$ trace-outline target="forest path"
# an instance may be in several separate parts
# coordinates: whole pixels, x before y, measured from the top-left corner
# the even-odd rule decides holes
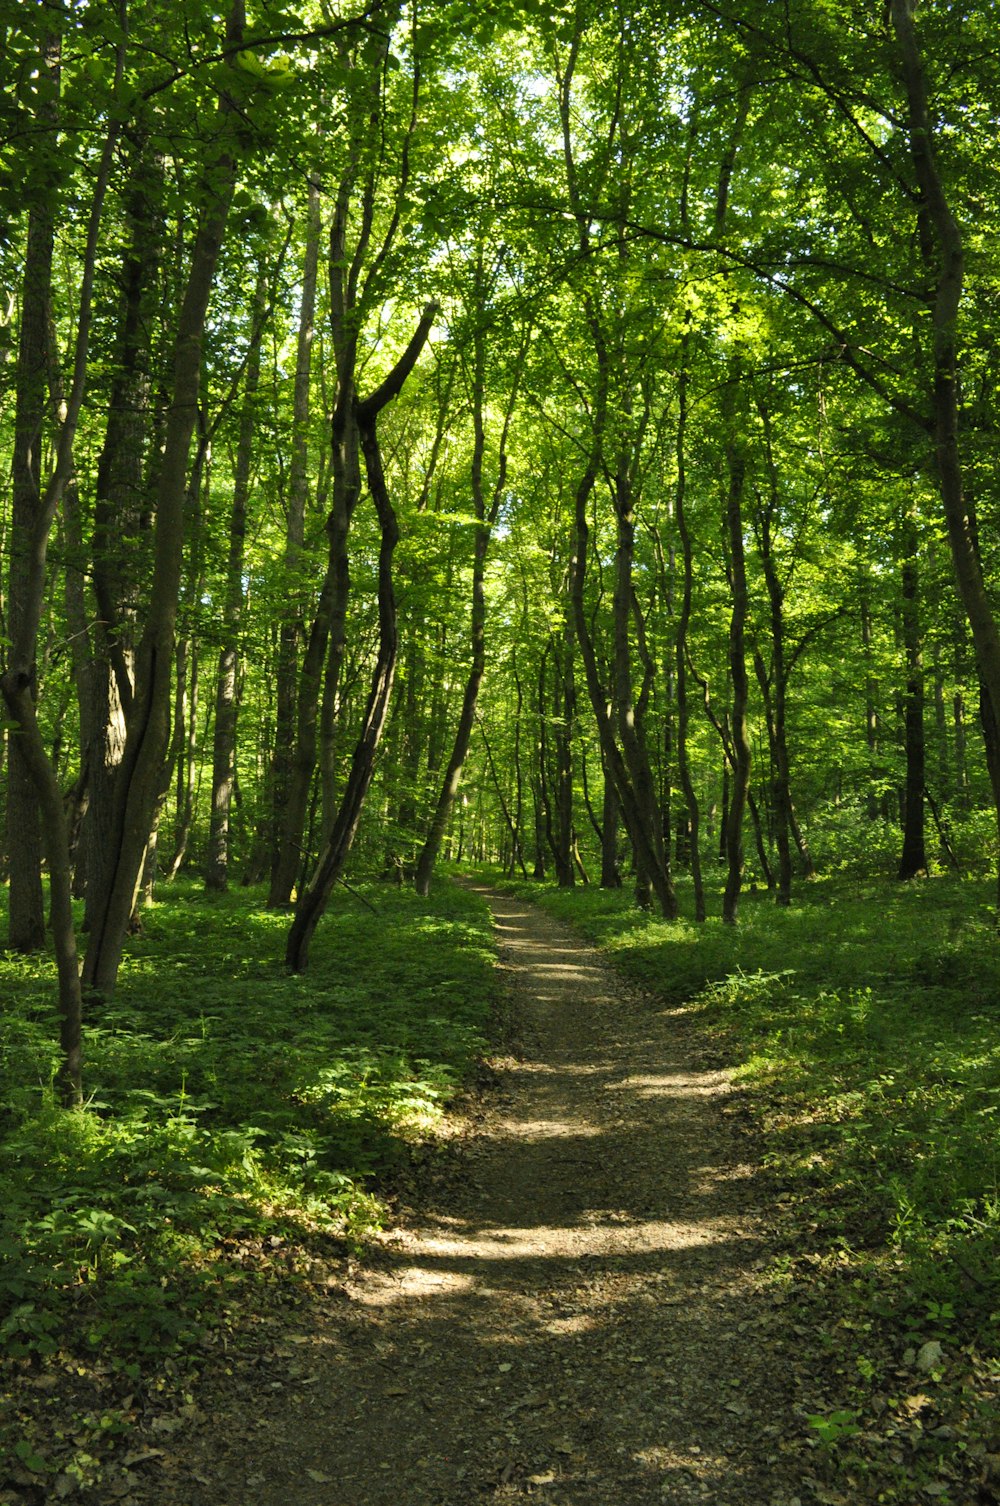
[[[803,1343],[759,1277],[768,1237],[751,1167],[722,1110],[731,1091],[725,1074],[698,1063],[696,1037],[684,1014],[639,994],[568,929],[522,902],[482,889],[493,911],[521,1053],[478,1114],[453,1141],[439,1175],[342,1293],[298,1316],[302,1331],[278,1341],[240,1426],[221,1425],[198,1462],[191,1500],[224,1506],[446,1506],[529,1497],[540,1506],[640,1506],[709,1501],[715,1506],[786,1506],[801,1490],[801,1451],[784,1440],[798,1432],[789,1390]]]

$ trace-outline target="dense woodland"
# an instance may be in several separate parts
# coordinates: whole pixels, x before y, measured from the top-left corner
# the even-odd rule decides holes
[[[854,861],[893,866],[900,878],[990,863],[1000,794],[1000,641],[994,604],[997,474],[993,400],[1000,328],[994,238],[998,57],[982,7],[940,3],[648,6],[418,5],[206,7],[122,1],[4,7],[2,433],[5,862],[12,950],[56,946],[68,1100],[80,1097],[80,998],[110,999],[144,887],[195,871],[210,889],[266,881],[269,907],[289,910],[286,963],[300,971],[329,895],[351,864],[426,888],[442,856],[498,859],[512,876],[554,872],[560,885],[628,883],[665,918],[720,905],[731,922],[748,879],[786,906],[796,880]]]
[[[1000,807],[1000,490],[995,393],[1000,362],[1000,58],[991,8],[964,0],[693,0],[675,2],[242,0],[0,0],[0,804],[5,934],[0,943],[0,1446],[0,1501],[138,1499],[158,1407],[185,1411],[199,1376],[273,1321],[384,1217],[384,1182],[403,1175],[495,1034],[492,931],[484,901],[434,872],[456,862],[543,902],[604,946],[654,1000],[691,1013],[714,1060],[733,1065],[784,1244],[761,1279],[795,1302],[803,1353],[797,1444],[840,1482],[819,1501],[999,1500],[997,836]]]

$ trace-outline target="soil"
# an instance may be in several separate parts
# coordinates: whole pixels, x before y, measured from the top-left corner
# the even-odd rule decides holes
[[[322,1290],[273,1323],[265,1347],[231,1362],[213,1384],[207,1375],[189,1429],[143,1469],[142,1506],[456,1506],[529,1497],[539,1506],[792,1505],[831,1498],[810,1472],[815,1462],[796,1389],[809,1366],[805,1337],[768,1276],[772,1246],[768,1192],[727,1073],[709,1060],[686,1014],[640,993],[564,927],[522,902],[484,890],[498,926],[505,1003],[515,1023],[518,1048],[488,1090],[471,1103],[396,1209],[395,1224],[361,1263],[328,1275]]]

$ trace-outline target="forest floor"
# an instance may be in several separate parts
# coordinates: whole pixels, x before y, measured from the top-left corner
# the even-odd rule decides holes
[[[151,1435],[135,1456],[127,1500],[145,1506],[460,1506],[479,1501],[530,1498],[540,1506],[642,1506],[709,1501],[715,1506],[795,1506],[876,1498],[841,1494],[808,1414],[823,1409],[823,1373],[836,1358],[774,1278],[774,1205],[737,1092],[683,1009],[663,1005],[622,978],[575,934],[525,902],[488,891],[500,942],[507,1053],[482,1092],[468,1098],[446,1137],[400,1187],[393,1224],[362,1260],[315,1270],[304,1297],[265,1313],[222,1363],[207,1370],[188,1416]]]

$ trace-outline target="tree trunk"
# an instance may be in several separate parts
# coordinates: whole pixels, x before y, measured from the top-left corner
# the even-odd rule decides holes
[[[54,238],[54,209],[48,198],[28,218],[15,389],[15,427],[12,466],[12,521],[9,551],[7,632],[16,643],[30,625],[35,606],[30,602],[32,538],[42,506],[41,450],[48,389],[48,329]],[[39,795],[23,733],[12,728],[9,740],[6,827],[9,874],[8,947],[26,953],[42,949],[45,943],[45,928]],[[32,634],[31,697],[35,696],[34,638]],[[58,76],[58,49],[57,44],[49,67]]]
[[[623,885],[618,850],[619,806],[613,778],[605,771],[601,827],[601,878],[600,883],[602,888],[617,889]]]
[[[552,720],[554,756],[553,795],[554,819],[554,854],[558,888],[574,888],[576,878],[574,851],[572,742],[575,705],[571,644],[565,641],[554,640],[553,663],[553,716]]]
[[[357,430],[363,451],[369,488],[379,521],[381,536],[378,569],[379,644],[367,706],[337,816],[318,862],[298,902],[286,947],[286,964],[296,973],[305,969],[312,936],[350,853],[374,770],[376,755],[386,723],[394,679],[398,647],[397,615],[392,574],[392,558],[399,536],[398,524],[385,479],[376,427],[381,410],[398,395],[424,347],[438,310],[434,302],[425,309],[414,336],[385,381],[368,398],[353,405]]]
[[[154,311],[151,306],[162,245],[162,162],[149,156],[141,142],[128,204],[130,239],[123,261],[116,369],[103,445],[98,462],[92,540],[92,583],[98,611],[90,638],[90,651],[80,676],[81,735],[89,774],[89,805],[80,836],[87,881],[86,926],[90,930],[94,897],[105,892],[113,866],[112,837],[118,773],[125,746],[126,720],[132,706],[136,604],[145,595],[135,570],[136,544],[147,522],[145,459],[149,439],[151,342]]]
[[[674,497],[676,522],[682,557],[682,585],[675,644],[676,751],[678,774],[685,802],[688,856],[694,892],[695,921],[701,923],[707,918],[700,849],[700,811],[692,777],[688,747],[689,721],[687,666],[687,638],[693,603],[693,552],[686,511],[686,438],[688,373],[687,368],[688,338],[686,334],[682,346],[680,371],[678,378],[678,401],[679,405],[676,447],[677,478]]]
[[[902,531],[903,557],[901,567],[902,589],[902,628],[906,667],[906,685],[904,718],[906,770],[904,796],[904,819],[903,840],[898,875],[902,881],[927,873],[924,796],[926,777],[924,706],[925,701],[920,623],[918,547],[916,521],[911,509]]]
[[[909,118],[909,144],[915,175],[924,200],[923,211],[934,238],[936,287],[933,311],[933,430],[938,481],[959,591],[969,620],[985,701],[984,727],[996,817],[1000,836],[1000,758],[989,755],[990,739],[1000,726],[1000,634],[985,586],[975,534],[975,519],[964,495],[959,428],[959,367],[958,322],[964,286],[964,251],[961,229],[951,210],[936,158],[934,122],[929,107],[924,63],[914,21],[912,0],[890,0],[890,17],[899,45]],[[998,868],[998,904],[1000,908],[1000,872]]]
[[[655,894],[664,918],[676,919],[678,910],[669,863],[669,854],[663,841],[662,816],[658,806],[644,733],[644,716],[633,700],[630,632],[634,603],[633,573],[634,563],[634,502],[627,455],[620,453],[614,484],[616,531],[615,580],[613,599],[613,672],[615,721],[630,784],[635,823],[643,834],[635,856]],[[638,832],[632,831],[633,842]]]
[[[350,852],[373,773],[376,753],[385,724],[394,677],[398,642],[395,599],[392,578],[392,557],[399,536],[398,527],[381,471],[381,462],[373,424],[361,432],[369,479],[382,530],[378,572],[379,623],[379,648],[367,707],[339,809],[323,851],[297,905],[286,948],[286,962],[291,971],[300,972],[307,966],[310,941]]]
[[[742,502],[746,460],[733,432],[735,395],[733,391],[726,423],[730,430],[726,446],[728,473],[726,517],[732,602],[729,636],[729,663],[732,688],[731,737],[734,757],[726,829],[727,876],[723,897],[722,917],[726,923],[735,924],[743,874],[743,819],[749,789],[752,755],[747,723],[748,683],[746,664],[745,633],[749,605],[744,552]],[[738,378],[735,372],[730,379],[735,382]]]
[[[299,647],[303,631],[303,599],[305,584],[301,578],[308,485],[308,439],[312,354],[315,337],[315,319],[321,225],[320,187],[311,177],[309,181],[302,285],[296,351],[284,561],[288,594],[280,625],[276,686],[275,737],[271,776],[272,817],[277,851],[278,834],[284,830],[289,797],[295,730]]]
[[[244,552],[260,368],[260,351],[267,287],[263,263],[259,269],[254,301],[253,333],[248,354],[233,480],[233,493],[222,626],[223,640],[217,668],[213,746],[213,772],[209,840],[205,879],[208,890],[222,891],[228,888],[230,817],[236,755],[239,636],[244,601],[243,580]]]
[[[495,525],[506,484],[507,464],[506,441],[518,384],[515,378],[500,442],[496,479],[488,506],[482,477],[486,443],[486,347],[481,325],[477,324],[473,339],[472,399],[474,438],[471,470],[471,493],[477,523],[473,547],[472,594],[469,639],[470,663],[452,750],[423,847],[416,862],[416,892],[425,898],[429,892],[431,877],[460,785],[474,724],[478,697],[485,669],[485,635],[486,613],[485,578],[486,561],[492,530]],[[477,285],[482,277],[481,259],[476,265]]]
[[[20,533],[12,539],[11,581],[17,585],[17,600],[8,599],[8,652],[0,683],[5,705],[16,726],[20,758],[33,783],[40,808],[42,836],[49,867],[50,912],[58,978],[61,1060],[58,1077],[61,1100],[69,1107],[82,1102],[82,996],[72,908],[71,862],[64,804],[52,763],[45,750],[35,711],[37,645],[45,595],[48,540],[57,511],[74,474],[73,447],[86,387],[93,290],[104,201],[111,173],[119,127],[114,120],[109,125],[96,174],[84,248],[72,377],[68,397],[63,405],[53,470],[43,492],[39,461],[40,421],[32,396],[42,378],[34,367],[40,330],[35,320],[43,320],[47,331],[54,196],[45,196],[44,207],[30,215],[38,235],[29,300],[32,305],[29,347],[24,372],[28,390],[25,403],[16,398],[15,443],[23,445],[21,481],[26,488]],[[57,86],[59,63],[58,42],[48,41],[44,66]],[[115,87],[120,85],[124,68],[126,28],[123,23],[116,56]]]
[[[203,337],[209,301],[236,179],[236,161],[233,146],[234,105],[224,92],[220,98],[217,149],[205,171],[206,207],[195,237],[188,277],[179,314],[175,343],[172,388],[156,491],[156,525],[153,572],[144,628],[136,656],[135,690],[121,766],[110,844],[110,865],[102,891],[93,896],[91,928],[83,975],[85,988],[106,997],[113,992],[128,926],[135,905],[148,838],[161,789],[163,765],[170,741],[170,687],[183,551],[187,466],[198,405]],[[234,0],[227,22],[226,53],[233,58],[242,42],[244,15],[242,0]]]

